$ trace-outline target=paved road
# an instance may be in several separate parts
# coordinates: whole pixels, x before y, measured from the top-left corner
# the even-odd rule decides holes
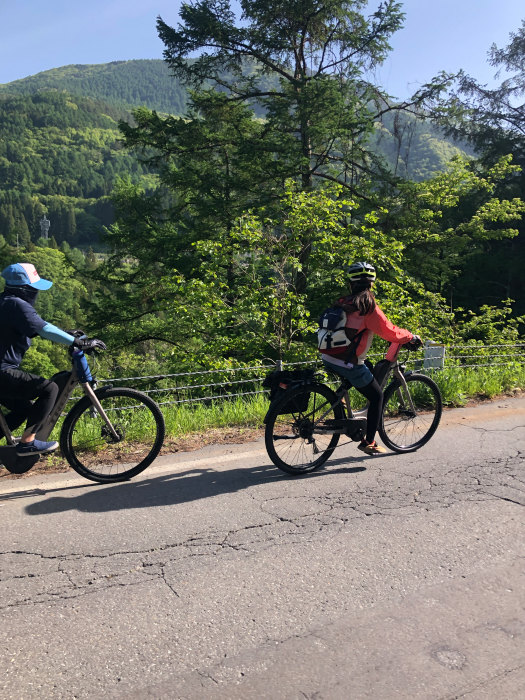
[[[161,459],[141,477],[124,485],[96,486],[68,474],[0,481],[0,645],[2,656],[1,698],[211,698],[344,700],[406,698],[512,699],[525,697],[525,483],[523,471],[525,398],[516,398],[448,412],[433,442],[413,455],[362,456],[353,445],[340,448],[324,470],[303,478],[287,478],[269,464],[261,443],[208,449]]]

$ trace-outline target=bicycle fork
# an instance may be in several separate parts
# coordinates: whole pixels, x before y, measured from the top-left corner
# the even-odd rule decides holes
[[[85,394],[90,400],[96,410],[102,418],[108,428],[112,437],[116,442],[120,441],[121,437],[116,431],[113,426],[110,420],[104,410],[96,394],[89,383],[82,383],[82,388]]]
[[[399,385],[396,389],[396,393],[399,399],[400,407],[404,408],[405,411],[410,412],[414,415],[417,413],[409,390],[407,384],[404,374],[396,367],[394,370],[393,374],[395,378],[399,383]]]

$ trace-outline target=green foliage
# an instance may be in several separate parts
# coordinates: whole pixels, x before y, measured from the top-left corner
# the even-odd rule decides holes
[[[41,338],[37,338],[32,341],[32,346],[26,354],[21,367],[24,371],[48,378],[59,371],[69,369],[71,365],[67,353],[67,349],[63,346],[57,346],[51,342]],[[60,348],[59,352],[55,351]]]
[[[65,240],[74,245],[96,242],[103,226],[111,224],[114,219],[113,208],[108,198],[117,173],[127,173],[138,180],[145,169],[122,149],[117,123],[126,117],[126,112],[86,98],[74,98],[65,93],[51,92],[26,96],[0,95],[0,233],[9,244],[26,247],[30,241],[36,242],[41,237],[40,220],[45,212],[52,224],[49,233],[59,243]]]
[[[510,34],[508,45],[500,49],[494,45],[489,50],[489,63],[499,72],[504,70],[505,76],[499,86],[492,88],[480,84],[462,71],[454,88],[446,98],[436,116],[439,124],[452,137],[470,141],[486,166],[491,166],[510,154],[521,170],[507,173],[507,177],[500,180],[494,194],[497,198],[511,200],[518,198],[525,199],[525,105],[523,100],[525,84],[525,19],[516,32]],[[494,240],[486,245],[473,256],[470,268],[460,284],[455,285],[455,295],[459,304],[469,306],[473,298],[477,306],[494,303],[495,299],[510,297],[516,299],[516,313],[525,314],[525,217],[516,223],[517,235],[511,239]]]
[[[456,316],[457,329],[461,336],[462,340],[472,344],[491,345],[495,346],[509,344],[515,344],[519,342],[521,337],[520,330],[525,324],[525,316],[519,317],[513,316],[512,300],[504,300],[502,307],[483,306],[479,311],[475,312],[469,310],[457,309]],[[503,347],[497,354],[505,358],[505,351]]]
[[[212,347],[218,352],[237,355],[241,348],[251,356],[296,359],[304,353],[306,337],[313,351],[312,338],[307,336],[316,329],[316,318],[322,306],[344,286],[344,265],[354,258],[372,258],[393,260],[398,256],[399,247],[395,241],[389,240],[368,221],[363,224],[344,223],[356,206],[353,201],[341,198],[342,188],[336,185],[310,192],[298,191],[292,181],[288,181],[278,215],[270,218],[263,213],[243,216],[228,236],[220,241],[201,240],[195,246],[203,261],[198,288],[203,285],[213,300],[211,311],[215,328],[223,328]]]
[[[479,255],[485,252],[489,241],[515,237],[518,232],[515,227],[520,221],[525,209],[525,203],[519,198],[501,199],[496,196],[498,183],[520,170],[511,163],[511,156],[502,158],[491,167],[483,167],[479,162],[458,157],[452,161],[447,171],[421,183],[406,182],[400,186],[399,196],[390,203],[391,211],[385,216],[385,225],[406,248],[405,267],[412,276],[422,282],[429,291],[435,291],[450,298],[451,291],[461,284],[458,278],[467,272]]]
[[[263,358],[291,360],[317,356],[314,336],[319,312],[345,290],[344,266],[355,259],[372,259],[379,272],[377,291],[380,306],[395,323],[422,335],[449,343],[468,336],[470,328],[461,309],[454,315],[438,292],[427,287],[413,256],[416,241],[423,252],[428,241],[445,246],[453,236],[439,227],[443,206],[456,206],[454,177],[448,190],[441,175],[425,184],[426,197],[417,198],[418,205],[427,211],[427,232],[406,226],[403,240],[396,229],[389,236],[379,224],[388,212],[368,212],[355,201],[342,197],[343,188],[334,184],[309,192],[301,191],[290,179],[280,203],[257,212],[248,212],[239,218],[231,230],[216,228],[214,235],[195,240],[178,237],[172,224],[155,222],[148,230],[149,236],[135,237],[131,223],[139,216],[154,222],[155,200],[144,198],[130,183],[121,183],[121,206],[129,217],[110,232],[120,251],[126,250],[133,255],[119,267],[118,254],[97,272],[105,281],[105,295],[93,298],[98,328],[120,347],[139,343],[145,358],[151,350],[169,366],[219,366],[230,358],[242,362]],[[488,220],[495,212],[481,201],[479,210],[473,210],[469,219],[476,219],[476,226],[466,227],[469,236],[486,236]],[[501,310],[483,309],[479,327],[489,326],[495,334],[502,333]],[[459,169],[466,193],[479,187],[479,176],[466,177],[469,168],[464,164]],[[518,321],[508,321],[504,337],[518,336]],[[414,220],[424,220],[419,209]],[[483,186],[491,192],[489,179]],[[193,264],[187,263],[188,250]]]

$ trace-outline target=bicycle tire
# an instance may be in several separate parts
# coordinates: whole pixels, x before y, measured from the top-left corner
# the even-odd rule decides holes
[[[404,390],[400,382],[395,381],[388,385],[384,393],[383,406],[379,428],[379,434],[384,444],[389,448],[398,453],[406,453],[415,451],[427,443],[437,430],[442,414],[442,398],[437,384],[428,376],[420,374],[408,374],[405,378],[415,412],[406,403],[406,399],[402,395]]]
[[[105,423],[88,398],[84,397],[73,407],[64,420],[60,437],[60,446],[63,455],[73,469],[82,476],[90,480],[101,483],[111,483],[129,480],[146,469],[158,455],[163,444],[165,433],[165,425],[162,413],[158,405],[147,395],[137,390],[123,387],[115,387],[97,392],[97,396],[114,427],[121,437],[118,442],[113,439]]]
[[[311,472],[322,466],[332,454],[339,440],[339,433],[319,432],[327,420],[344,419],[344,410],[335,393],[327,386],[315,383],[300,386],[286,392],[268,411],[265,433],[265,444],[268,455],[275,466],[288,474],[297,475]],[[306,406],[306,410],[292,410],[303,401]],[[327,415],[322,414],[328,410]]]

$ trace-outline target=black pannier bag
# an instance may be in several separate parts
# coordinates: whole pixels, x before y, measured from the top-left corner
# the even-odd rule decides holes
[[[270,407],[284,395],[289,390],[299,386],[309,384],[313,382],[315,370],[286,370],[282,371],[276,370],[267,375],[262,384],[264,388],[269,389]],[[283,414],[307,411],[310,393],[306,392],[299,397],[284,404],[279,414]]]

